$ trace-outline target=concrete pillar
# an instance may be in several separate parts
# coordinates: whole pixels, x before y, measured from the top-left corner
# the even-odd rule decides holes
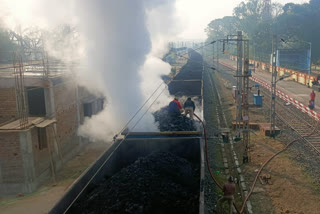
[[[56,113],[54,95],[54,86],[53,82],[49,79],[48,78],[49,83],[49,87],[44,90],[45,97],[46,117],[52,119],[56,119]],[[53,155],[55,163],[56,169],[60,168],[60,167],[62,164],[59,158],[59,153],[58,142],[57,142],[55,137],[52,138],[53,146]],[[56,123],[54,123],[53,125],[52,123],[53,129],[51,127],[47,127],[47,133],[50,132],[51,132],[53,136],[57,133]]]
[[[37,184],[36,180],[35,171],[34,159],[33,148],[32,139],[30,130],[26,130],[24,131],[20,131],[19,134],[20,148],[21,152],[22,160],[24,175],[24,184],[23,191],[29,193],[33,192],[36,188],[36,184]]]
[[[46,113],[46,117],[55,119],[56,115],[55,109],[54,94],[53,89],[53,85],[52,81],[48,80],[49,82],[49,87],[44,89],[45,101]]]

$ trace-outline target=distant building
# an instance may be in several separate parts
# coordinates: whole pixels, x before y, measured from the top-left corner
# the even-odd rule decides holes
[[[34,191],[45,181],[55,176],[56,171],[61,168],[62,164],[76,155],[87,140],[77,136],[77,130],[80,124],[82,124],[85,116],[90,117],[103,109],[104,98],[99,98],[91,94],[83,88],[79,87],[72,77],[64,72],[62,63],[54,62],[35,61],[25,62],[19,61],[10,66],[6,65],[0,65],[0,195],[10,195],[20,193],[30,193]],[[54,71],[48,73],[48,68]]]

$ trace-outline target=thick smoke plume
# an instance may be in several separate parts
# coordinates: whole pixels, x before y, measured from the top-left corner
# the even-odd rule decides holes
[[[57,57],[58,56],[63,60],[80,60],[82,66],[76,73],[79,82],[93,92],[97,92],[104,95],[107,100],[103,111],[91,118],[87,118],[78,131],[82,135],[97,140],[109,140],[116,132],[120,130],[143,103],[161,81],[160,76],[170,72],[170,66],[159,59],[166,52],[166,42],[172,38],[178,31],[174,24],[175,2],[170,0],[128,0],[112,1],[94,0],[90,1],[82,0],[57,1],[41,0],[28,0],[22,1],[2,0],[4,18],[1,21],[13,29],[36,25],[44,29],[53,28],[60,25],[67,24],[74,26],[79,35],[75,46],[72,36],[60,51],[61,55],[59,56],[59,50],[54,49],[55,45],[50,38],[46,42],[47,51]],[[148,113],[135,129],[155,129],[152,115]],[[169,94],[165,88],[163,93],[149,112],[169,102]],[[151,104],[154,100],[150,100],[147,106]],[[128,127],[136,123],[137,119]],[[139,114],[137,118],[143,115]]]

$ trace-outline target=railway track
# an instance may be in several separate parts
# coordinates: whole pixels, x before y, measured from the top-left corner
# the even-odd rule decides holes
[[[314,127],[318,126],[318,122],[310,118],[309,116],[295,108],[295,107],[291,105],[287,106],[285,102],[283,100],[277,99],[276,102],[276,117],[288,126],[298,134],[298,136],[304,136],[310,133],[314,128]],[[319,126],[316,131],[315,134],[308,137],[303,138],[303,140],[307,143],[319,154],[320,154],[320,131]],[[265,98],[265,103],[270,103],[271,99],[271,95],[268,89],[263,88],[262,92]]]
[[[213,94],[213,97],[215,105],[215,111],[216,119],[215,117],[216,123],[219,129],[223,128],[227,128],[228,126],[227,122],[223,114],[222,113],[223,111],[222,106],[220,100],[221,100],[220,95],[217,90],[215,80],[214,82],[213,74],[207,73],[206,73],[209,80],[211,86],[211,90]]]
[[[218,133],[221,129],[225,129],[231,127],[227,120],[225,112],[225,108],[221,100],[222,100],[219,91],[221,91],[221,86],[219,81],[217,81],[216,76],[211,70],[207,70],[204,75],[207,82],[207,90],[209,90],[211,95],[211,103],[213,108],[211,110],[212,115],[213,115],[211,123],[214,123],[216,127],[215,133]],[[221,169],[224,173],[225,178],[223,182],[225,182],[227,178],[231,175],[235,178],[239,178],[238,170],[239,166],[237,166],[235,162],[236,158],[234,160],[235,154],[234,146],[231,144],[220,143],[220,148],[222,156],[223,167]],[[242,199],[240,196],[242,191],[239,182],[235,190],[240,194],[235,194],[235,200],[238,208],[242,203]],[[212,143],[216,145],[223,140],[215,138],[215,139]],[[217,146],[215,149],[219,149]]]
[[[320,134],[320,124],[308,115],[296,108],[293,104],[287,105],[285,101],[277,98],[276,107],[276,124],[281,130],[281,134],[276,138],[285,146],[292,142],[294,142],[287,150],[289,158],[294,161],[294,163],[301,167],[306,175],[311,176],[307,179],[311,179],[314,184],[320,185],[320,168],[319,164],[320,158],[319,152]],[[264,106],[256,112],[264,112],[267,119],[270,117],[270,110],[271,94],[269,90],[264,88],[260,88],[262,93],[264,96]],[[234,77],[234,70],[230,69],[230,67],[224,66],[220,63],[219,68],[219,73],[222,78],[229,81],[233,85],[237,84]],[[263,204],[267,198],[262,202],[256,197],[251,198],[255,201],[255,205],[261,203]],[[316,127],[316,130],[312,136],[303,138],[299,138],[311,133]],[[254,81],[250,81],[250,85],[253,85]],[[274,153],[278,152],[275,148]],[[294,140],[299,139],[298,141]]]
[[[318,122],[314,120],[306,114],[297,109],[291,105],[287,106],[283,100],[277,99],[276,104],[276,117],[288,126],[295,131],[298,136],[304,136],[309,133],[314,129],[314,127],[318,125]],[[315,134],[309,137],[303,138],[303,140],[311,146],[319,156],[320,154],[320,125]],[[220,70],[224,72],[220,72],[223,77],[235,84],[236,82],[232,75],[232,69],[219,63]],[[270,103],[271,96],[270,91],[265,88],[261,87],[261,91],[264,96],[264,103]],[[250,80],[250,85],[253,85],[254,81]],[[264,106],[269,110],[271,109],[266,105]]]

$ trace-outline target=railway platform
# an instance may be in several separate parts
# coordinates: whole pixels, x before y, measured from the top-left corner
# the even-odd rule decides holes
[[[277,82],[277,90],[279,90],[283,96],[285,96],[297,103],[297,107],[301,110],[306,112],[309,110],[305,108],[308,106],[310,98],[310,94],[312,90],[312,88],[308,88],[307,86],[297,82],[292,79],[292,78],[289,77],[285,79]],[[252,77],[259,80],[263,81],[267,86],[272,84],[271,83],[271,73],[267,71],[265,71],[261,69],[256,69],[256,71],[252,73]],[[312,114],[318,115],[319,117],[320,113],[320,92],[315,91],[316,95],[315,102],[315,107],[313,110]],[[236,68],[236,62],[232,60],[228,59],[219,59],[219,63],[220,63],[231,68]]]

